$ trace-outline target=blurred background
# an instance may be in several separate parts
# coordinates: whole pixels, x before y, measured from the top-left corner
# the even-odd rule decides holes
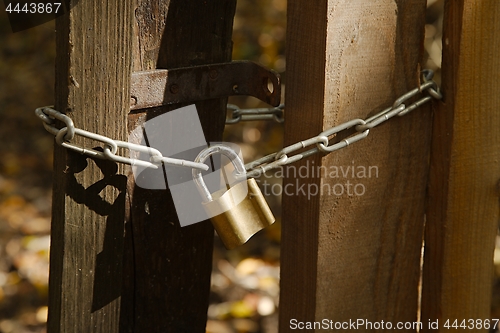
[[[36,107],[52,104],[54,100],[55,22],[12,34],[5,11],[0,11],[0,118],[0,262],[0,333],[46,332],[48,268],[51,202],[53,137],[47,133],[34,113]],[[217,238],[214,254],[211,296],[211,303],[208,312],[207,332],[220,333],[250,332],[277,333],[277,316],[279,289],[280,230],[281,212],[280,197],[271,193],[267,197],[278,223],[258,234],[252,241],[233,251],[226,251]],[[233,37],[234,45],[233,60],[252,60],[274,69],[282,75],[284,92],[286,85],[285,67],[286,0],[238,0]],[[225,140],[241,145],[245,160],[251,160],[282,148],[283,125],[272,121],[258,121],[226,125]],[[441,61],[441,35],[443,0],[428,0],[425,47],[426,53],[423,67],[434,69],[439,84]],[[496,275],[493,279],[495,285],[491,317],[500,317],[500,296],[498,278],[500,274],[500,249],[495,257]],[[229,101],[243,108],[266,107],[255,98],[236,97]],[[271,183],[279,183],[281,179],[266,179]]]

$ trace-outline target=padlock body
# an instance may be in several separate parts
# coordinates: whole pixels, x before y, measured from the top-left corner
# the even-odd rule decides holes
[[[223,243],[228,249],[232,249],[245,243],[255,234],[259,231],[275,222],[275,218],[255,180],[252,177],[245,182],[241,182],[227,190],[223,190],[213,193],[213,201],[207,202],[203,204],[205,209],[210,216],[214,215],[214,212],[224,212],[211,218],[212,223]]]

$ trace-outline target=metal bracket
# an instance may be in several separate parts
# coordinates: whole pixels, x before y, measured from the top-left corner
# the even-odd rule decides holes
[[[253,96],[273,106],[279,106],[281,95],[280,75],[274,71],[250,61],[235,61],[228,63],[214,64],[172,69],[162,69],[132,73],[131,84],[131,100],[130,109],[135,110],[164,105],[191,102],[210,99],[221,98],[233,95],[246,95]]]

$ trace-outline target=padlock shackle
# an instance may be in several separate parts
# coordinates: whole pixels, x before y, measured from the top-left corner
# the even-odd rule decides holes
[[[246,172],[243,162],[237,153],[232,149],[228,146],[221,144],[217,144],[210,147],[203,149],[196,158],[195,161],[197,163],[204,163],[206,159],[212,155],[216,154],[220,154],[224,155],[229,158],[229,159],[234,166],[238,173],[244,175]],[[201,170],[197,169],[192,170],[193,179],[198,189],[203,197],[207,202],[213,200],[212,196],[205,182],[202,177]]]

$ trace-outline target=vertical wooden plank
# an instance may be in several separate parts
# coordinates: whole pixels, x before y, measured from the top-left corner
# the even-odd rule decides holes
[[[55,146],[53,208],[49,290],[50,290],[48,332],[118,332],[120,297],[126,180],[123,166],[107,161],[96,161]],[[79,2],[68,14],[57,18],[56,108],[70,116],[78,128],[108,136],[114,139],[126,139],[126,116],[129,105],[129,94],[131,59],[132,7],[130,1],[112,0],[106,2],[91,0]],[[87,147],[95,147],[101,144],[77,137],[72,142]]]
[[[422,240],[426,183],[428,172],[431,115],[427,106],[373,129],[367,139],[322,158],[315,157],[294,167],[304,167],[309,171],[306,177],[290,171],[284,182],[282,246],[280,316],[280,332],[293,331],[291,320],[347,322],[362,319],[374,322],[412,322],[417,320],[419,265]],[[392,104],[395,98],[418,85],[420,60],[422,49],[425,0],[375,2],[330,0],[312,1],[289,0],[288,4],[287,75],[287,119],[285,125],[285,143],[289,144],[319,134],[322,130],[355,118],[364,118]],[[359,326],[359,330],[367,332],[376,330],[367,326]],[[353,193],[356,184],[358,194]]]
[[[445,98],[435,113],[433,136],[428,208],[425,237],[425,244],[422,316],[424,323],[439,321],[439,330],[427,327],[423,332],[435,332],[448,331],[442,326],[447,319],[458,320],[459,326],[463,319],[489,319],[490,313],[494,242],[499,219],[498,182],[500,178],[500,95],[500,38],[497,34],[500,30],[500,2],[493,0],[480,1],[465,0],[461,1],[446,1],[444,23],[442,85]],[[477,332],[488,330],[473,326],[472,330]]]
[[[127,230],[130,244],[125,275],[126,299],[123,305],[128,308],[122,313],[122,332],[205,332],[210,284],[214,232],[211,223],[207,221],[181,228],[169,190],[147,190],[133,185],[133,175],[129,175],[129,188],[132,195],[130,219],[131,225]],[[139,0],[135,11],[134,56],[133,71],[161,68],[173,68],[230,61],[232,50],[232,27],[236,4],[236,0],[207,1],[201,0],[188,1],[178,0],[163,1],[151,0]],[[226,98],[195,103],[207,142],[221,141],[225,122]],[[134,113],[129,116],[130,130],[156,116],[184,105],[173,105]],[[180,140],[165,130],[164,140]]]

